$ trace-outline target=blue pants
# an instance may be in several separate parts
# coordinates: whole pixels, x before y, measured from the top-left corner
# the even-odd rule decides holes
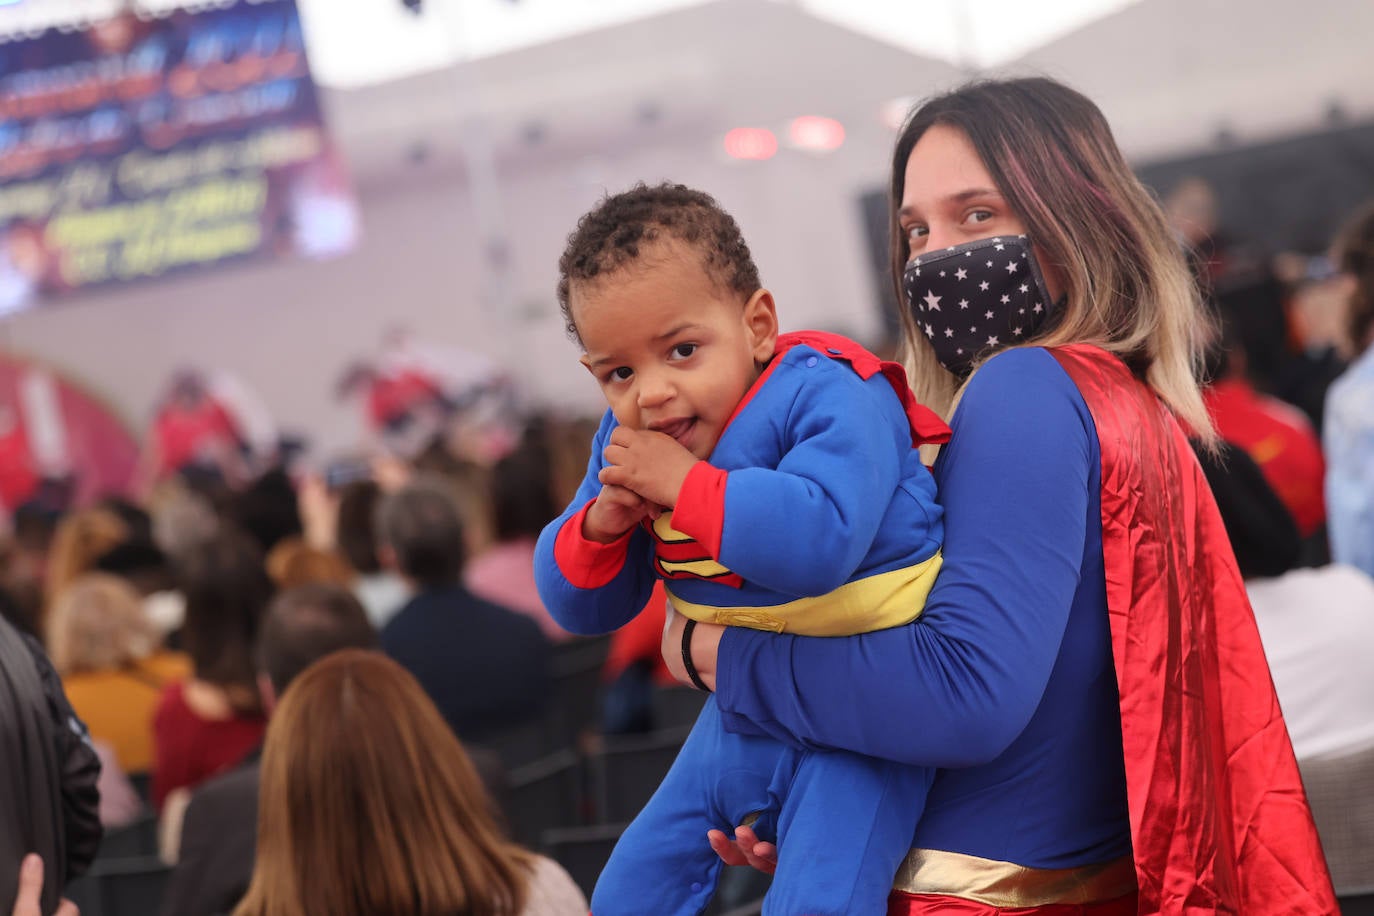
[[[595,888],[591,904],[593,916],[696,916],[710,903],[723,865],[707,843],[707,831],[716,827],[730,835],[749,813],[761,812],[754,826],[761,839],[775,839],[779,847],[778,867],[762,911],[767,916],[844,916],[885,912],[895,872],[908,850],[934,771],[842,752],[800,751],[769,738],[726,733],[713,695],[706,703],[683,748],[660,787],[620,839]]]

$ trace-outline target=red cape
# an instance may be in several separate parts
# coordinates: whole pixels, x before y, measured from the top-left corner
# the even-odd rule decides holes
[[[1111,633],[1120,694],[1130,820],[1139,891],[1139,914],[1237,914],[1255,916],[1339,914],[1337,904],[1244,586],[1212,494],[1181,428],[1153,393],[1117,358],[1093,346],[1073,345],[1051,351],[1080,390],[1093,417],[1101,444],[1103,544]]]

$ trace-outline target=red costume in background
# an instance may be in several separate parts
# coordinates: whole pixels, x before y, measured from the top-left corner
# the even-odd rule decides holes
[[[1244,586],[1215,502],[1182,430],[1154,394],[1119,359],[1093,346],[1073,345],[1052,351],[1081,393],[1093,417],[1101,447],[1103,546],[1113,650],[1120,693],[1129,809],[1141,914],[1235,914],[1255,916],[1338,914],[1338,908]]]

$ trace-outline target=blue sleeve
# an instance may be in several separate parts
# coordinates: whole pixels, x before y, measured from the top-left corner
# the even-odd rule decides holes
[[[541,600],[560,627],[576,634],[595,635],[618,629],[635,616],[648,602],[655,580],[651,564],[652,542],[647,532],[637,527],[630,536],[623,565],[609,582],[592,588],[579,587],[570,581],[559,566],[556,547],[559,533],[566,523],[600,492],[599,472],[605,464],[603,453],[616,422],[608,409],[593,440],[587,473],[571,503],[560,516],[545,527],[537,541],[534,562],[535,580]]]
[[[1099,453],[1091,417],[1075,386],[1047,350],[1019,348],[992,358],[970,382],[952,422],[953,436],[935,466],[945,515],[945,562],[922,615],[911,625],[856,636],[832,638],[796,637],[728,628],[721,643],[717,675],[718,701],[730,730],[767,734],[796,746],[842,749],[916,765],[951,767],[976,765],[994,759],[1021,733],[1036,709],[1054,665],[1080,576],[1087,533],[1090,473]]]
[[[846,365],[822,357],[823,363],[812,368],[784,365],[783,371],[815,374],[800,386],[783,425],[784,455],[776,468],[749,467],[728,472],[719,562],[751,583],[790,596],[826,595],[849,580],[870,550],[902,472],[902,456],[910,451],[909,424],[888,380],[880,374],[864,381]]]
[[[1327,395],[1323,435],[1326,458],[1325,492],[1331,550],[1334,562],[1355,566],[1374,577],[1374,349],[1356,361],[1332,386]]]

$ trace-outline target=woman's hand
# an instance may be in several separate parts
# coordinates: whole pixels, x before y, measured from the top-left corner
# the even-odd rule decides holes
[[[741,826],[736,828],[733,840],[720,830],[712,830],[708,832],[708,839],[711,847],[725,864],[733,866],[748,865],[764,873],[773,874],[777,866],[777,849],[774,844],[759,841],[751,827]]]
[[[30,852],[21,862],[18,887],[11,916],[41,916],[41,898],[43,886],[44,864],[40,856]],[[79,916],[79,908],[69,900],[63,899],[53,916]]]
[[[692,639],[691,656],[699,677],[712,692],[716,689],[717,656],[721,637],[725,628],[719,625],[699,622],[695,628]],[[674,678],[686,686],[695,686],[687,672],[682,656],[682,637],[686,618],[674,611],[672,601],[668,599],[661,650],[666,666]]]

